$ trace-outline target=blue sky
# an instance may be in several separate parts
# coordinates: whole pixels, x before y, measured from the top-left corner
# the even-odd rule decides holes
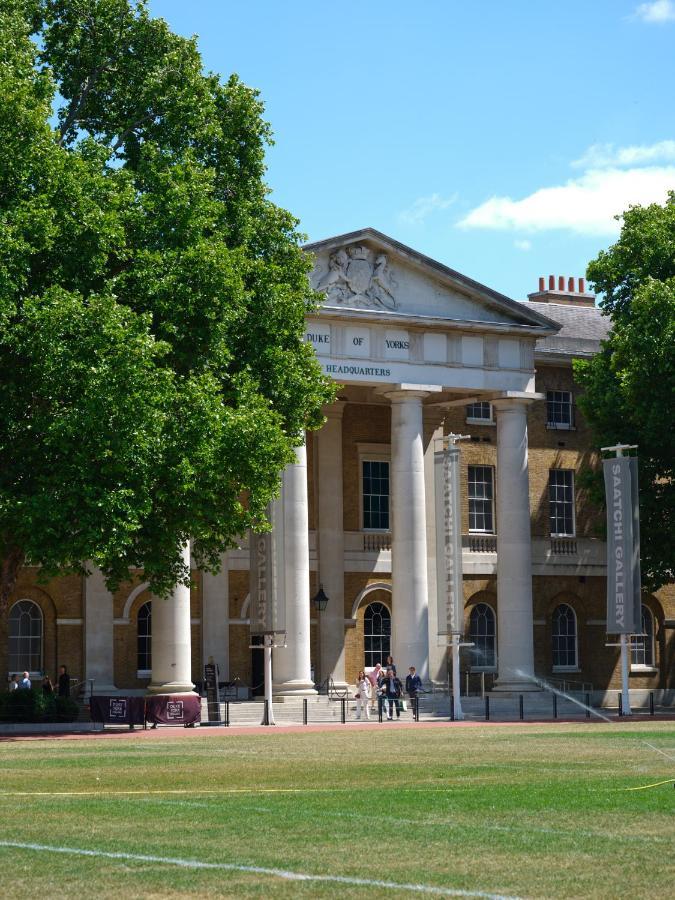
[[[664,202],[667,188],[675,188],[675,126],[673,115],[675,76],[675,0],[567,0],[555,2],[536,0],[363,0],[338,4],[299,0],[151,0],[151,9],[184,35],[197,34],[206,67],[225,76],[232,72],[259,89],[277,142],[268,152],[268,180],[275,201],[294,212],[311,241],[369,225],[518,300],[536,288],[539,274],[583,275],[588,261],[616,238],[618,226],[612,216],[631,203]]]

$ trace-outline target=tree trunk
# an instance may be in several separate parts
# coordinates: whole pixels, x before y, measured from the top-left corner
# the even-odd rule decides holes
[[[0,565],[0,685],[6,688],[8,667],[8,613],[9,599],[18,579],[18,575],[25,558],[24,550],[12,544],[6,546],[6,551]]]

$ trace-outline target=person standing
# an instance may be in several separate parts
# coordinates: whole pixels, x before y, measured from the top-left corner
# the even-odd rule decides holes
[[[422,691],[422,682],[420,677],[416,672],[416,667],[410,666],[408,675],[406,676],[405,689],[411,700],[413,700],[417,697],[418,693]]]
[[[394,675],[396,676],[397,672],[396,666],[391,655],[388,655],[386,661],[386,668],[392,670]]]
[[[18,674],[12,674],[8,688],[9,692],[13,692],[19,688],[19,678]]]
[[[19,686],[22,689],[26,689],[30,690],[32,686],[31,683],[30,676],[29,672],[25,671]]]
[[[402,686],[401,682],[396,676],[392,668],[388,668],[383,683],[384,693],[388,706],[387,720],[392,720],[393,716],[394,706],[396,711],[396,718],[400,719],[400,700],[402,692]]]
[[[357,674],[356,686],[357,690],[355,695],[356,703],[356,718],[361,719],[362,710],[364,711],[366,720],[370,720],[369,706],[371,687],[371,683],[363,670]]]
[[[49,676],[45,675],[42,682],[42,693],[49,695],[53,695],[54,692],[53,685]]]
[[[61,665],[59,669],[58,686],[58,696],[63,697],[70,697],[70,678],[65,665]]]
[[[367,675],[371,685],[370,698],[370,710],[375,712],[376,706],[376,702],[378,694],[379,681],[382,670],[382,665],[378,662],[375,666]]]

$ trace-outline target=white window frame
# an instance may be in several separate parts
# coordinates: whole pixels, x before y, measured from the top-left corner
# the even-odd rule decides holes
[[[495,506],[495,471],[494,466],[484,465],[469,465],[467,469],[467,496],[469,508],[469,534],[488,534],[493,535],[496,533]],[[482,469],[489,470],[491,474],[490,482],[491,488],[491,498],[470,497],[470,491],[471,479],[470,477],[472,469]],[[490,500],[492,525],[491,529],[480,529],[471,527],[471,502],[474,501],[483,503],[485,498]],[[486,484],[488,482],[473,482]]]
[[[467,405],[465,409],[466,413],[466,423],[487,426],[495,426],[496,424],[494,417],[494,409],[492,405],[489,401],[476,401],[473,403]],[[470,408],[479,404],[486,403],[489,407],[489,418],[471,416],[469,412]]]
[[[552,627],[551,635],[552,637],[552,672],[580,672],[579,655],[579,641],[578,618],[575,610],[571,604],[563,601],[557,604],[553,611],[551,619]],[[572,614],[574,625],[574,655],[575,659],[573,664],[562,665],[554,663],[555,653],[553,642],[556,637],[561,637],[553,632],[554,616],[558,609],[563,606],[570,610]],[[563,635],[562,637],[570,637],[568,635]]]
[[[393,498],[392,484],[391,451],[389,444],[369,443],[357,443],[358,466],[359,502],[359,530],[369,533],[390,534],[391,529],[393,510],[392,504]],[[364,524],[364,501],[363,478],[363,462],[386,462],[389,466],[389,483],[390,487],[389,500],[389,528],[366,528]]]
[[[473,641],[473,636],[471,630],[471,620],[475,609],[480,606],[484,606],[489,609],[492,615],[492,619],[494,626],[494,657],[495,661],[493,665],[486,665],[484,666],[471,664],[470,669],[473,672],[486,672],[488,673],[497,672],[498,668],[498,636],[497,632],[498,624],[496,613],[492,605],[484,601],[481,601],[473,605],[469,613],[468,633],[467,637],[469,642]]]
[[[576,537],[576,509],[575,472],[571,469],[553,468],[549,470],[548,488],[549,514],[549,525],[550,535],[552,538],[561,537]],[[570,474],[571,482],[571,492],[572,496],[571,503],[571,510],[572,530],[568,532],[551,531],[551,506],[554,501],[551,500],[551,477],[554,472],[562,472]],[[558,500],[557,503],[564,502]]]
[[[574,396],[572,391],[558,390],[546,390],[546,428],[550,430],[575,430],[574,419]],[[549,403],[567,404],[569,411],[569,422],[558,422],[553,420],[549,415]],[[549,399],[550,395],[565,395],[569,400],[555,399]]]
[[[148,600],[140,606],[136,615],[136,657],[138,662],[138,649],[139,627],[139,618],[141,610],[148,604],[150,607],[150,617],[151,625],[149,638],[150,644],[150,655],[152,655],[152,600]],[[137,669],[136,674],[138,678],[147,678],[152,676],[152,669]]]
[[[638,673],[653,674],[658,672],[658,667],[656,666],[655,639],[655,616],[651,609],[645,604],[641,604],[641,622],[647,616],[651,623],[651,631],[648,635],[643,628],[643,634],[634,634],[630,635],[630,643],[644,643],[648,637],[651,646],[649,647],[652,663],[633,663],[633,652],[640,652],[645,653],[646,648],[637,651],[631,650],[631,656],[630,671]]]
[[[8,658],[9,656],[9,644],[10,634],[9,627],[11,612],[19,603],[29,603],[36,608],[39,614],[41,627],[40,636],[40,668],[36,670],[29,670],[29,676],[32,680],[43,675],[44,669],[45,635],[45,619],[43,610],[38,603],[30,598],[24,597],[15,601],[10,607],[7,614],[7,623],[8,627],[7,636],[7,640]],[[12,674],[22,674],[22,672],[8,670],[8,677]]]

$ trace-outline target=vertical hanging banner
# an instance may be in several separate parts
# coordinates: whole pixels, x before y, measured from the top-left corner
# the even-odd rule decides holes
[[[459,446],[451,443],[446,449],[434,453],[434,468],[435,490],[438,629],[438,635],[462,634],[463,630],[463,591],[462,560]]]
[[[632,522],[633,528],[632,566],[633,578],[633,611],[634,623],[633,632],[639,635],[642,631],[641,596],[640,536],[639,517],[639,494],[638,461],[637,457],[629,457],[631,480]]]
[[[626,457],[617,457],[603,461],[607,509],[607,634],[630,634],[641,630],[640,613],[639,525],[636,533],[639,516],[637,481],[637,461]]]
[[[283,594],[283,578],[278,577],[283,571],[283,559],[279,559],[279,555],[283,548],[281,501],[275,501],[268,506],[267,511],[268,518],[272,526],[272,531],[264,533],[249,532],[250,558],[250,635],[260,635],[285,632],[285,604]]]

